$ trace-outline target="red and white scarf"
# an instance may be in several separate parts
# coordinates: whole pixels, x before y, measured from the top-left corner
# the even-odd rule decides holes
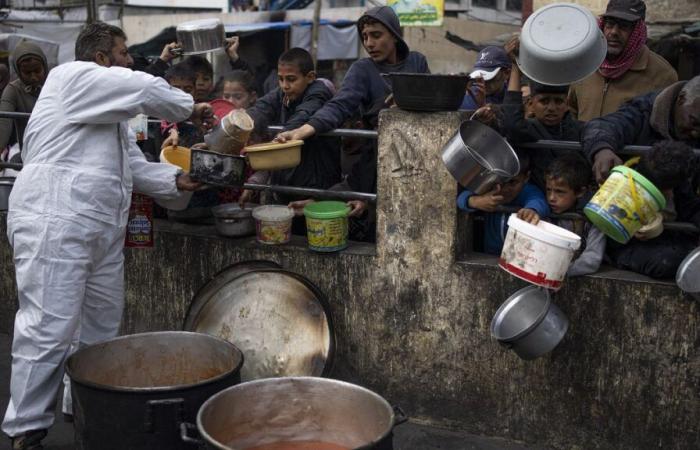
[[[607,57],[600,66],[599,71],[602,76],[609,79],[615,79],[619,78],[627,72],[636,60],[639,54],[642,50],[646,42],[647,36],[647,28],[644,20],[638,20],[630,35],[622,54],[612,60]],[[601,30],[603,30],[604,24],[604,19],[600,16],[598,23]]]

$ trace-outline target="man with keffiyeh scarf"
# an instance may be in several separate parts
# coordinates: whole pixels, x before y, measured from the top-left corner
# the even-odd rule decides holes
[[[646,5],[642,0],[610,0],[604,13],[599,19],[599,25],[607,41],[607,56],[597,71],[582,81],[572,84],[569,92],[568,101],[572,113],[578,120],[587,121],[614,112],[624,103],[640,95],[665,88],[678,80],[677,73],[669,63],[659,55],[653,52],[646,46],[647,32],[645,21]]]

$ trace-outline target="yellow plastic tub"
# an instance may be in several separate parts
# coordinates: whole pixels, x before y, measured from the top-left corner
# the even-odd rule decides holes
[[[189,148],[183,147],[171,147],[173,146],[162,149],[160,156],[160,162],[173,165],[180,167],[183,171],[188,172],[190,171],[190,163],[191,153]],[[166,200],[164,199],[155,199],[156,203],[165,208],[174,211],[181,211],[186,209],[194,192],[188,191],[180,191],[178,198]]]
[[[301,158],[301,148],[303,144],[303,140],[294,140],[284,143],[275,143],[273,142],[249,146],[245,148],[245,153],[248,159],[250,165],[253,170],[278,170],[294,168],[300,164]]]

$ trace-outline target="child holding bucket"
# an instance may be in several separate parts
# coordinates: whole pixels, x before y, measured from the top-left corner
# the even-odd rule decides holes
[[[581,201],[587,194],[592,181],[590,167],[579,155],[571,154],[566,154],[553,160],[545,172],[544,177],[546,181],[546,193],[547,201],[553,214],[560,215],[566,213],[582,212],[579,207]],[[574,233],[581,237],[581,246],[567,272],[567,276],[577,276],[595,273],[599,268],[604,256],[606,245],[605,235],[589,221],[584,218],[580,219],[568,219],[558,218],[551,220],[551,223]]]
[[[676,220],[690,222],[700,227],[700,199],[691,186],[690,177],[697,171],[697,162],[690,147],[682,142],[666,140],[655,143],[650,152],[638,159],[638,163],[634,164],[636,159],[631,161],[633,168],[648,180],[662,193],[666,200],[666,207],[645,226],[641,228],[627,244],[621,244],[610,240],[608,245],[610,258],[616,267],[636,272],[655,278],[673,278],[681,262],[698,244],[697,235],[663,229],[663,222]]]
[[[479,195],[467,190],[460,193],[457,199],[458,208],[467,212],[484,211],[486,221],[484,243],[484,251],[489,254],[500,255],[503,247],[508,228],[507,223],[510,213],[495,211],[500,206],[520,207],[517,213],[518,218],[533,224],[537,224],[541,218],[547,217],[550,213],[550,209],[542,191],[534,185],[528,182],[530,175],[530,158],[527,152],[518,149],[517,154],[520,164],[520,171],[518,175],[506,183],[497,185],[489,192]]]

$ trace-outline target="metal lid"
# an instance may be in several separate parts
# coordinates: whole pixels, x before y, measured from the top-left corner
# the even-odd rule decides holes
[[[690,253],[681,263],[676,274],[676,283],[684,292],[691,293],[700,293],[700,248],[697,248]]]
[[[334,337],[330,313],[326,299],[310,281],[300,275],[280,269],[240,267],[235,265],[216,276],[195,295],[184,329],[215,335],[227,340],[241,349],[246,360],[241,372],[242,381],[264,378],[288,376],[323,376],[329,371],[334,349]]]

